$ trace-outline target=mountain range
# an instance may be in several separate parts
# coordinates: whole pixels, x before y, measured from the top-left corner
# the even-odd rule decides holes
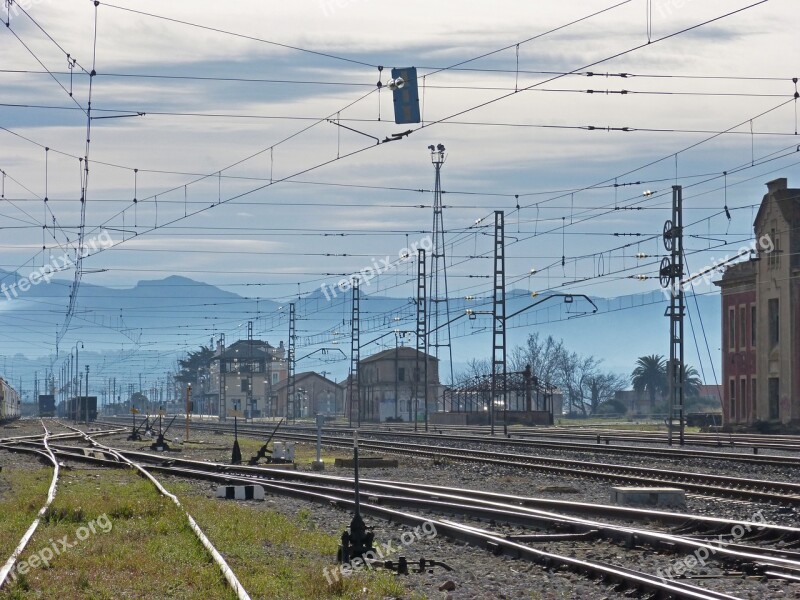
[[[64,359],[80,341],[84,342],[79,361],[89,365],[91,376],[107,383],[108,378],[118,378],[118,386],[139,385],[140,373],[145,383],[166,378],[166,372],[175,370],[176,361],[202,345],[213,345],[222,332],[228,343],[247,336],[247,321],[253,321],[254,336],[276,346],[287,343],[289,332],[289,303],[246,296],[252,290],[246,286],[239,293],[180,276],[171,276],[163,279],[141,281],[131,288],[109,287],[83,282],[69,330],[56,357],[53,348],[56,333],[61,328],[69,298],[71,280],[57,279],[18,292],[18,298],[0,296],[0,324],[3,334],[2,373],[26,393],[32,392],[35,372],[40,379],[53,367],[57,377]],[[507,293],[507,348],[523,345],[531,333],[563,339],[568,350],[602,359],[603,368],[621,375],[629,376],[639,355],[669,353],[669,323],[664,312],[669,303],[660,291],[609,298],[541,294],[533,297],[526,291],[514,290]],[[351,298],[343,293],[334,299],[319,290],[294,300],[296,317],[297,371],[315,370],[341,381],[348,373],[350,353]],[[454,374],[458,374],[473,359],[491,359],[492,349],[492,298],[451,298],[448,318],[441,312],[438,331],[430,334],[429,343],[434,344],[438,332],[442,379],[449,379],[448,351],[445,332],[450,329]],[[416,304],[413,298],[387,297],[375,293],[362,296],[360,311],[361,357],[396,345],[415,345]],[[720,295],[710,293],[687,297],[686,362],[701,369],[706,383],[714,383],[713,372],[720,373]],[[18,279],[13,273],[0,271],[1,280],[8,285]]]

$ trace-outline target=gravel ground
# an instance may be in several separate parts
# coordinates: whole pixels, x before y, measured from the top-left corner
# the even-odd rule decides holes
[[[570,572],[548,570],[538,565],[493,555],[481,549],[464,546],[440,537],[418,537],[402,550],[410,561],[423,557],[442,561],[454,569],[450,573],[438,567],[429,572],[404,577],[408,588],[430,598],[446,599],[521,598],[585,598],[591,600],[625,598],[625,590],[616,590]],[[362,471],[362,478],[423,483],[596,504],[608,504],[611,484],[603,481],[486,465],[465,463],[435,464],[431,461],[400,457],[398,469],[371,469]],[[536,544],[538,549],[599,562],[607,562],[652,573],[670,567],[686,556],[658,554],[649,549],[626,549],[603,541]],[[744,577],[740,574],[724,572],[716,562],[691,570],[691,583],[742,598],[800,598],[800,585]],[[800,520],[795,510],[738,501],[706,498],[689,495],[685,512],[733,519],[750,520],[759,510],[768,523],[797,526]],[[266,502],[248,502],[254,510],[276,510],[293,517],[302,508],[309,512],[314,527],[338,536],[349,522],[351,515],[335,508],[282,497],[268,495]],[[622,464],[634,464],[740,476],[744,467],[731,463],[715,463],[707,459],[672,461],[632,457],[568,453],[543,450],[535,454]],[[197,434],[194,444],[175,447],[170,456],[228,462],[232,437],[209,433]],[[368,524],[374,527],[377,542],[385,543],[392,539],[397,547],[407,528],[368,518]],[[795,470],[770,467],[745,468],[748,477],[796,481]],[[14,429],[0,429],[0,437],[41,433],[41,425],[19,421]],[[104,438],[104,443],[117,447],[149,451],[149,442],[127,442],[124,435]],[[32,456],[0,451],[0,465],[39,464]],[[190,483],[199,495],[214,496],[214,484],[197,481]],[[327,467],[326,474],[352,476],[352,470]],[[519,528],[492,529],[504,534],[523,533]],[[455,584],[454,590],[438,590],[449,580]],[[484,528],[487,524],[469,521],[472,526]],[[298,470],[311,470],[308,464],[299,464]],[[656,523],[640,526],[658,528]],[[486,450],[498,449],[487,445]]]

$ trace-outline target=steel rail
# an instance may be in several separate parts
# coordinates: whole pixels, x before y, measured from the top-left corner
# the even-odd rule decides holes
[[[169,499],[183,512],[193,532],[220,569],[225,579],[239,600],[251,600],[247,592],[223,557],[207,537],[191,515],[182,505],[177,497],[171,493],[146,469],[113,449],[98,442],[84,432],[62,424],[66,427],[82,434],[86,441],[96,448],[100,448],[103,452],[107,452],[116,458],[139,472],[153,484],[160,494]]]
[[[60,468],[55,456],[49,446],[49,432],[42,421],[42,426],[45,432],[42,438],[42,442],[46,456],[50,459],[53,465],[53,475],[45,502],[38,512],[36,517],[6,562],[0,570],[0,589],[5,584],[16,563],[18,558],[26,548],[28,543],[36,531],[42,519],[46,514],[55,498],[57,490],[58,479],[60,474]]]
[[[432,439],[485,444],[522,448],[543,448],[563,451],[586,452],[619,455],[643,455],[671,460],[689,458],[708,459],[739,463],[800,468],[800,456],[759,455],[749,455],[742,453],[678,448],[671,450],[648,447],[623,445],[589,444],[556,441],[480,436],[462,435],[450,433],[436,435],[423,432],[389,431],[368,428],[365,432],[362,427],[361,432],[364,436],[381,437],[403,437],[415,439]],[[193,423],[191,427],[197,430],[216,431],[233,431],[232,427],[226,424]],[[238,431],[244,435],[249,433],[262,434],[267,430],[265,426],[250,424],[238,426]],[[316,428],[293,425],[282,426],[282,431],[316,432]],[[343,428],[326,426],[322,432],[348,433],[353,430]],[[766,448],[767,444],[759,444],[758,448]],[[794,450],[800,449],[800,439],[798,445]]]
[[[601,531],[606,537],[620,539],[628,544],[645,541],[652,545],[665,544],[681,547],[690,551],[704,548],[711,554],[722,554],[741,562],[760,562],[762,571],[766,568],[782,568],[796,574],[774,571],[770,571],[772,577],[782,578],[800,576],[800,563],[774,556],[772,552],[767,556],[754,553],[737,551],[670,534],[610,525],[581,519],[573,519],[540,511],[526,510],[516,506],[485,502],[482,510],[473,505],[462,505],[452,501],[470,500],[456,496],[449,498],[450,503],[439,499],[426,501],[393,496],[377,496],[373,493],[367,500],[385,503],[414,504],[425,510],[437,509],[441,511],[496,519],[500,518],[513,522],[523,522],[528,525],[532,523],[578,527],[582,532]],[[333,489],[305,484],[280,484],[253,478],[171,466],[156,466],[151,469],[182,476],[230,482],[254,483],[275,491],[291,490],[293,494],[324,494],[328,499],[335,498],[340,502],[350,501],[340,496],[332,496]],[[341,483],[353,481],[341,478],[329,478]],[[74,458],[84,460],[93,458],[74,454]],[[288,475],[284,472],[279,473],[273,469],[269,475]],[[179,458],[179,462],[189,462],[204,465],[198,461],[187,461]],[[341,490],[337,493],[352,494],[351,490]],[[391,488],[388,484],[372,482]],[[156,456],[150,456],[154,459],[166,460]],[[251,468],[247,471],[267,470]],[[762,526],[761,522],[748,525]],[[120,466],[112,461],[111,466]],[[165,462],[177,462],[170,459]],[[401,488],[404,492],[409,488]]]
[[[603,463],[590,463],[583,461],[484,451],[443,446],[425,446],[400,442],[390,443],[374,443],[365,441],[359,445],[366,450],[395,454],[491,464],[499,466],[538,470],[624,482],[643,483],[662,486],[666,484],[675,485],[698,494],[729,497],[794,505],[800,505],[800,484],[765,480],[757,480],[718,475],[706,474]],[[342,438],[323,437],[323,443],[328,446],[349,447],[352,443]],[[314,436],[284,433],[283,438],[313,442]]]

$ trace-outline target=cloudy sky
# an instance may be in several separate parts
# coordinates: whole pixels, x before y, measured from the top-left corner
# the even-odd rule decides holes
[[[684,185],[690,270],[696,271],[736,251],[750,239],[752,218],[768,180],[781,176],[800,186],[795,76],[800,72],[796,1],[693,0],[441,2],[361,0],[236,1],[223,4],[201,0],[91,2],[87,0],[18,0],[0,36],[0,168],[5,172],[0,210],[2,269],[25,275],[74,248],[80,223],[81,161],[86,154],[89,73],[92,69],[89,175],[85,206],[87,239],[107,231],[116,245],[85,260],[84,282],[121,288],[177,274],[241,293],[243,284],[259,283],[259,297],[282,301],[315,291],[423,239],[431,229],[434,174],[427,145],[444,143],[448,153],[442,172],[450,291],[456,296],[490,293],[493,210],[505,210],[509,288],[539,291],[558,289],[607,297],[651,292],[659,282],[630,279],[640,274],[654,276],[663,250],[658,236],[669,214],[672,184]],[[418,68],[423,124],[395,125],[391,93],[375,84],[388,81],[391,66]],[[414,294],[410,267],[382,276],[369,290],[405,298]],[[388,144],[375,141],[411,129],[410,136]]]

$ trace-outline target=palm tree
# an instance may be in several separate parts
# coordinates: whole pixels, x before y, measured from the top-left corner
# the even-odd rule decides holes
[[[691,398],[700,396],[700,389],[703,384],[697,369],[691,366],[686,366],[684,374],[684,390],[685,396]]]
[[[634,390],[640,395],[646,391],[649,397],[651,411],[655,404],[657,395],[664,395],[668,390],[668,382],[666,368],[666,361],[663,356],[658,355],[641,356],[636,363],[636,367],[632,373],[631,378]]]

